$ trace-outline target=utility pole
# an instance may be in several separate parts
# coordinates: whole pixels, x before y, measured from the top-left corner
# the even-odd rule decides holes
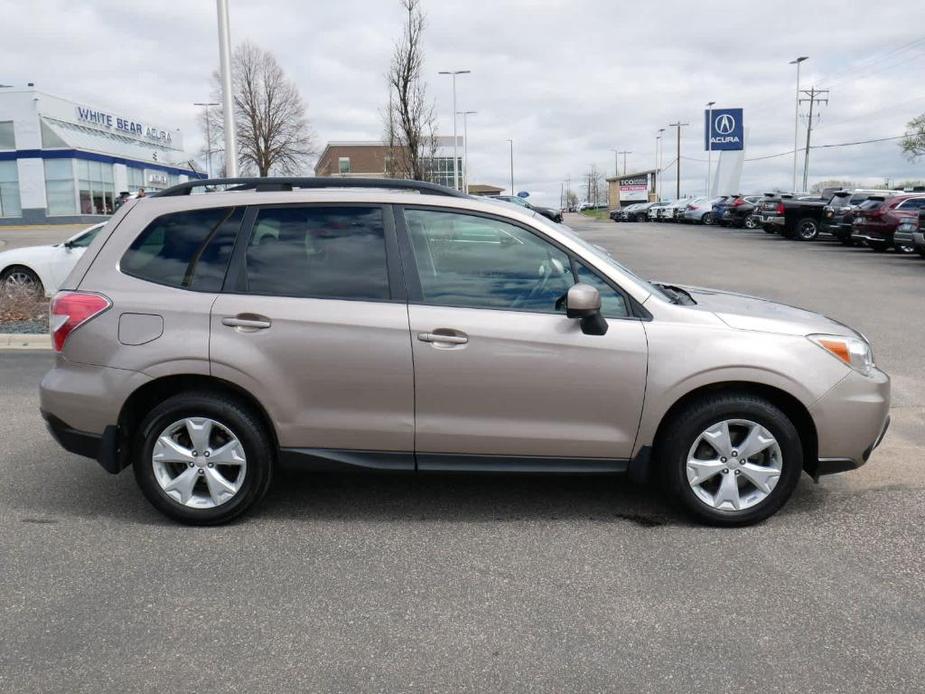
[[[801,56],[790,62],[791,65],[796,65],[796,91],[795,108],[794,131],[793,169],[793,188],[791,192],[796,192],[797,178],[798,137],[799,110],[800,96],[800,64],[809,58],[806,56]]]
[[[453,174],[454,188],[459,190],[458,152],[457,121],[456,84],[456,76],[462,74],[470,74],[471,70],[457,70],[453,71],[441,71],[437,74],[444,75],[452,75],[453,103],[453,150],[454,154],[453,163]]]
[[[212,178],[212,166],[211,157],[212,153],[211,126],[209,115],[209,108],[212,106],[217,106],[221,104],[215,102],[195,102],[193,106],[200,106],[204,107],[205,111],[207,146],[206,152],[207,156],[207,172],[208,178]]]
[[[234,121],[231,66],[231,53],[228,4],[227,0],[217,0],[218,29],[219,35],[220,69],[222,88],[223,122],[225,146],[225,166],[226,176],[232,178],[237,177],[237,160],[236,137]]]
[[[677,150],[676,173],[676,199],[680,199],[680,153],[681,131],[681,127],[689,126],[689,123],[684,123],[680,122],[670,123],[668,127],[675,127],[677,130]]]
[[[801,91],[809,98],[800,99],[799,103],[809,102],[809,109],[806,142],[804,158],[803,185],[803,191],[808,190],[808,176],[809,162],[810,144],[813,121],[814,105],[817,102],[828,104],[828,98],[829,90],[818,90],[814,87],[810,89]]]

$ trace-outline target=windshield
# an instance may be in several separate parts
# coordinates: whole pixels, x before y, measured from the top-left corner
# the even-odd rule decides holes
[[[553,228],[567,236],[579,246],[586,254],[591,255],[616,269],[634,280],[651,293],[666,301],[672,301],[664,292],[651,282],[640,277],[635,273],[617,261],[607,250],[584,239],[568,226],[554,222],[544,217],[537,216],[537,222]]]

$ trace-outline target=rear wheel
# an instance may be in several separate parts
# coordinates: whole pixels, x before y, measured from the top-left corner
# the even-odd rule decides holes
[[[802,241],[811,241],[816,239],[819,235],[819,227],[817,221],[811,218],[803,218],[798,221],[795,228],[796,238]]]
[[[668,492],[680,500],[687,510],[700,520],[716,525],[737,526],[759,522],[774,514],[789,498],[797,484],[803,467],[803,452],[798,432],[788,417],[776,406],[761,398],[745,394],[712,395],[695,401],[676,414],[663,430],[661,441],[656,442],[664,483]]]
[[[713,225],[713,216],[711,212],[706,212],[701,218],[701,222],[705,225]]]
[[[910,243],[898,243],[894,245],[896,252],[903,254],[911,254],[916,252],[915,247]]]
[[[44,295],[44,288],[40,279],[36,273],[30,269],[24,266],[12,266],[4,270],[0,275],[0,285],[6,295],[21,294],[40,296]]]
[[[220,394],[194,392],[173,396],[154,408],[143,421],[137,434],[133,467],[136,480],[147,499],[160,511],[174,520],[193,525],[218,525],[241,515],[262,498],[270,485],[274,460],[273,448],[264,426],[256,415],[238,402]]]
[[[753,215],[748,215],[745,219],[745,229],[755,230],[758,226],[758,222]]]

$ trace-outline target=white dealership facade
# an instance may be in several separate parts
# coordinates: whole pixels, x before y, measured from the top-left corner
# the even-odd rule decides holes
[[[48,94],[29,85],[23,88],[0,86],[0,224],[26,224],[91,222],[105,219],[115,209],[117,197],[123,192],[153,192],[190,179],[205,177],[195,171],[183,149],[182,134],[179,130],[160,126],[135,113],[135,109],[115,110],[92,104],[79,103]]]

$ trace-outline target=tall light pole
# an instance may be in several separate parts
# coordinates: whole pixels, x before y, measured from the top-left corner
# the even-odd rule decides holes
[[[464,122],[464,141],[463,164],[463,191],[467,194],[469,193],[468,186],[468,175],[469,171],[468,158],[468,145],[467,122],[467,116],[477,114],[477,111],[464,111],[462,112],[458,112],[457,115],[462,115]]]
[[[610,150],[614,153],[615,157],[614,161],[615,165],[615,177],[619,177],[619,167],[618,163],[619,151],[617,148],[611,148]]]
[[[505,140],[510,143],[510,180],[511,194],[515,196],[514,185],[514,169],[513,146],[513,141],[514,140],[510,139]]]
[[[626,155],[634,152],[630,151],[620,151],[616,153],[618,154],[622,154],[623,156],[623,175],[626,175]]]
[[[454,155],[453,164],[453,172],[454,188],[459,189],[458,154],[457,120],[456,116],[457,112],[456,95],[456,76],[462,74],[470,74],[471,70],[458,70],[454,71],[441,71],[437,74],[452,76],[453,92],[453,135],[454,139],[453,146]]]
[[[656,194],[660,203],[661,199],[661,182],[662,174],[663,152],[664,147],[662,143],[663,133],[665,132],[665,128],[659,128],[656,138],[656,164],[657,186]]]
[[[717,102],[713,101],[707,102],[708,114],[706,128],[706,136],[708,147],[708,164],[706,184],[706,196],[710,197],[711,193],[710,188],[711,178],[712,142],[712,107]]]
[[[801,56],[790,62],[791,65],[796,65],[796,86],[794,132],[793,169],[793,175],[792,192],[796,192],[797,180],[797,159],[798,137],[798,127],[800,94],[800,64],[804,61],[808,59],[808,56]]]
[[[227,177],[237,177],[237,155],[234,123],[231,66],[231,55],[228,4],[227,0],[217,0],[220,62],[225,148],[225,168]]]
[[[208,178],[212,178],[212,169],[211,158],[212,152],[211,129],[211,124],[209,116],[209,107],[221,105],[217,102],[193,102],[195,103],[192,105],[204,107],[205,111],[206,130],[207,140],[207,147],[206,151],[207,157],[207,172]]]
[[[689,123],[684,123],[680,122],[670,123],[668,127],[675,127],[677,130],[677,150],[676,173],[676,199],[680,199],[680,153],[681,131],[681,127],[689,126]]]

